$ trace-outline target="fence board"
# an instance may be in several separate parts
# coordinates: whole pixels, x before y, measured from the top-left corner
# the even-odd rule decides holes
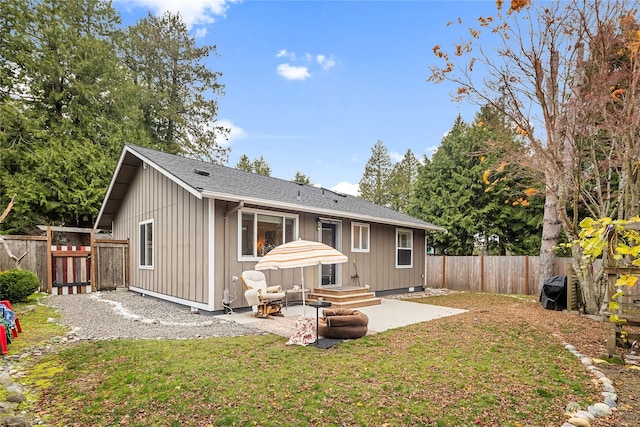
[[[95,239],[94,245],[96,252],[96,276],[93,280],[96,290],[106,290],[129,286],[128,280],[128,240]],[[47,238],[43,236],[20,236],[9,235],[3,236],[11,251],[18,257],[26,253],[20,264],[22,269],[34,272],[40,278],[40,292],[48,292],[47,249]],[[86,277],[90,275],[89,266],[85,263],[79,262],[79,258],[70,264],[63,262],[63,258],[56,257],[52,262],[53,274],[67,281],[74,277]],[[15,262],[6,253],[3,248],[0,248],[0,271],[15,268]],[[64,252],[58,251],[59,255],[77,257],[83,255],[70,251]],[[65,293],[70,290],[65,288]]]
[[[47,267],[46,262],[41,262],[47,259],[47,244],[46,237],[34,236],[14,236],[8,235],[3,237],[12,252],[15,256],[19,257],[26,253],[19,266],[24,270],[32,271],[37,275],[40,281],[40,291],[47,292]],[[16,267],[15,261],[8,256],[3,248],[0,248],[0,271],[2,271]]]
[[[433,288],[443,288],[460,291],[469,291],[508,294],[520,294],[539,295],[537,282],[539,267],[539,257],[533,256],[428,256],[426,262],[426,286]],[[558,258],[556,265],[556,275],[566,275],[572,262],[571,258]]]
[[[95,248],[96,290],[109,290],[121,287],[128,287],[128,242],[96,242]]]

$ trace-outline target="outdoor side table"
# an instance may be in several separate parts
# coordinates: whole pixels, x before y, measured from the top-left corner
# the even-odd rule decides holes
[[[298,289],[287,289],[283,292],[285,292],[285,308],[288,308],[288,296],[291,294],[302,294],[304,291],[304,295],[307,295],[312,290],[308,289],[304,289],[300,288]]]
[[[319,308],[331,307],[332,303],[327,301],[317,301],[315,302],[309,303],[308,305],[316,308],[316,339],[315,344],[317,347],[318,343],[318,334]]]

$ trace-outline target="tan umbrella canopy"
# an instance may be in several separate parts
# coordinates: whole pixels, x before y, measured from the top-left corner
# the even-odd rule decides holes
[[[348,257],[332,247],[323,243],[304,240],[296,240],[276,247],[267,253],[254,267],[256,270],[300,268],[322,264],[327,265],[331,264],[344,263],[348,261]],[[303,306],[305,303],[304,298],[304,274],[302,274],[302,291]]]

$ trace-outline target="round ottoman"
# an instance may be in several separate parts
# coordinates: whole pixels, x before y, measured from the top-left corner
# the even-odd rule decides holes
[[[323,309],[323,317],[318,320],[318,335],[326,338],[343,339],[354,339],[362,337],[366,335],[368,331],[368,317],[363,313],[357,310],[336,308],[334,309]]]

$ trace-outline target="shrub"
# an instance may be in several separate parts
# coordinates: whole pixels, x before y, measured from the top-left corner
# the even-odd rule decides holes
[[[30,271],[15,268],[13,269],[0,272],[0,300],[8,300],[14,303],[26,301],[29,296],[39,289],[40,283],[38,276],[34,273]]]

